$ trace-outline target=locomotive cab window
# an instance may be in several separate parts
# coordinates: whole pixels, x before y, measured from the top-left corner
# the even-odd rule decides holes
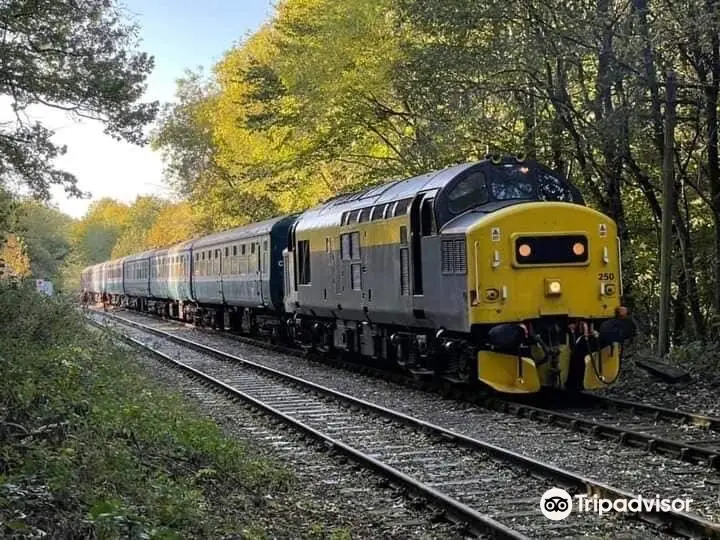
[[[485,176],[482,172],[476,172],[461,180],[448,194],[448,208],[452,214],[457,215],[477,206],[487,203],[489,199]]]

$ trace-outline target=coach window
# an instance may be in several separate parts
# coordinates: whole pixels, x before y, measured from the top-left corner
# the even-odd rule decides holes
[[[385,205],[375,205],[372,210],[371,221],[373,221],[382,220],[384,216],[384,211]]]
[[[311,274],[310,257],[309,240],[302,240],[297,242],[298,252],[298,274],[299,284],[311,284]]]
[[[225,257],[228,257],[229,255],[229,247],[225,247]]]
[[[361,223],[369,221],[371,208],[367,207],[360,210],[358,220],[359,223]]]

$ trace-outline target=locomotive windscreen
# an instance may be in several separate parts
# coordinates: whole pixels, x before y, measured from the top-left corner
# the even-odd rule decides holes
[[[582,204],[582,197],[570,184],[557,175],[545,169],[523,162],[514,162],[488,166],[472,171],[448,191],[447,196],[448,209],[452,215],[458,215],[472,208],[480,207],[490,202],[517,201],[545,201],[576,202]]]

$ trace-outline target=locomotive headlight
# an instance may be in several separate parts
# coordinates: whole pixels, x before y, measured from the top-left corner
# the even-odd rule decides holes
[[[523,244],[519,246],[518,251],[519,255],[523,257],[529,257],[532,251],[530,245],[526,244]]]
[[[560,280],[556,279],[545,279],[545,294],[548,296],[557,296],[561,294],[562,288]]]
[[[577,256],[582,256],[585,252],[585,247],[581,242],[577,242],[573,245],[572,249],[573,253]]]

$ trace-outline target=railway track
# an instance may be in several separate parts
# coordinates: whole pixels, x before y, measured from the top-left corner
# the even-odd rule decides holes
[[[553,487],[562,487],[572,494],[596,495],[609,499],[633,499],[633,494],[595,481],[488,443],[377,405],[167,332],[109,314],[94,316],[111,318],[134,345],[146,348],[165,362],[216,388],[246,401],[310,436],[319,440],[442,507],[453,520],[466,523],[470,532],[507,538],[549,537],[583,535],[589,530],[604,536],[620,537],[632,529],[632,538],[658,538],[657,527],[684,536],[720,538],[720,526],[697,516],[674,511],[640,511],[637,515],[642,521],[575,512],[562,522],[550,521],[539,512],[539,501],[543,493]]]
[[[545,392],[538,396],[508,398],[489,393],[478,393],[476,389],[470,391],[460,388],[451,389],[444,385],[416,379],[399,372],[391,372],[347,361],[332,359],[333,363],[340,364],[343,368],[376,376],[403,384],[438,392],[444,395],[474,403],[490,409],[553,426],[561,427],[587,434],[599,439],[613,441],[631,448],[638,448],[691,463],[703,464],[720,471],[720,418],[711,417],[649,404],[586,393]],[[298,357],[307,356],[305,351],[256,339],[203,328],[210,331],[244,343]],[[328,363],[325,358],[313,357],[317,361]],[[148,315],[153,318],[168,321],[154,315]]]
[[[560,393],[549,398],[557,404],[554,408],[540,407],[517,401],[492,398],[485,399],[483,405],[497,410],[551,425],[560,426],[608,440],[693,463],[701,463],[720,471],[720,419],[629,401],[586,394],[572,395]]]

